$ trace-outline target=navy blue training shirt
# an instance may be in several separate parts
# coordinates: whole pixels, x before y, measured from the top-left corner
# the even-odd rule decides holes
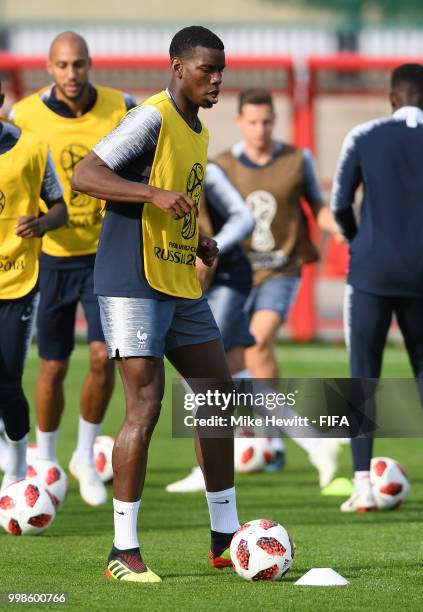
[[[349,243],[351,258],[347,282],[355,288],[375,294],[404,297],[423,297],[423,111],[416,107],[406,106],[394,112],[392,116],[371,121],[361,125],[352,130],[345,139],[339,161],[334,184],[331,206],[336,220]],[[361,184],[364,190],[359,223],[355,219],[353,205],[356,190]]]

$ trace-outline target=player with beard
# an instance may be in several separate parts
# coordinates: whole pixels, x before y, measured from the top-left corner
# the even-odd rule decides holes
[[[31,340],[39,297],[38,282],[39,267],[38,260],[41,244],[41,237],[47,232],[53,231],[66,223],[67,214],[61,188],[45,141],[28,131],[20,129],[5,120],[0,119],[0,341],[0,407],[5,426],[5,441],[2,446],[4,474],[1,489],[6,487],[12,482],[26,477],[26,452],[29,427],[29,407],[22,386],[22,378],[25,359]],[[40,196],[46,207],[46,213],[40,217],[39,204]],[[0,85],[0,108],[4,100]]]
[[[40,262],[40,302],[37,321],[37,335],[40,360],[40,370],[36,383],[37,441],[39,458],[56,461],[56,445],[60,421],[65,404],[64,383],[74,345],[76,311],[78,303],[82,304],[87,322],[89,350],[89,371],[82,388],[77,446],[70,463],[70,471],[79,481],[80,493],[86,503],[95,506],[105,503],[107,499],[106,489],[95,469],[93,453],[94,441],[99,432],[114,385],[114,367],[108,360],[101,324],[98,302],[93,292],[93,270],[101,224],[101,199],[75,193],[70,184],[75,166],[89,151],[100,138],[116,126],[125,114],[135,103],[128,95],[110,88],[93,86],[89,80],[91,61],[85,39],[72,32],[64,32],[55,38],[50,48],[47,68],[54,84],[18,102],[12,109],[12,116],[17,125],[25,129],[29,128],[49,145],[64,191],[64,196],[69,212],[69,221],[65,226],[44,237]]]
[[[168,89],[150,98],[129,113],[119,126],[99,143],[77,168],[73,180],[74,189],[108,200],[95,267],[95,291],[99,297],[103,325],[110,358],[117,360],[125,391],[126,415],[113,450],[115,536],[106,574],[109,579],[142,582],[157,582],[161,579],[145,566],[140,553],[137,529],[137,519],[146,472],[148,447],[160,410],[164,387],[164,354],[185,379],[210,378],[229,385],[231,380],[219,331],[201,289],[195,270],[195,254],[207,265],[212,265],[217,253],[216,242],[199,234],[197,213],[207,159],[208,131],[198,118],[199,107],[210,108],[217,103],[225,61],[223,43],[213,32],[200,26],[190,26],[177,33],[170,44],[171,80]],[[233,534],[239,527],[234,484],[233,455],[233,436],[223,438],[201,437],[198,446],[200,463],[203,467],[207,489],[206,494],[211,524],[210,563],[218,568],[231,566],[228,549]]]

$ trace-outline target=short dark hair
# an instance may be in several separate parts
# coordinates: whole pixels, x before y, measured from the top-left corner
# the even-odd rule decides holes
[[[260,105],[269,105],[273,111],[273,100],[271,95],[269,91],[265,89],[257,88],[244,90],[240,93],[238,103],[238,110],[241,114],[243,106],[247,104]]]
[[[391,77],[391,87],[394,88],[400,85],[413,85],[420,90],[423,91],[423,65],[414,63],[407,63],[399,66],[393,70]]]
[[[185,28],[184,28],[175,34],[170,44],[169,53],[171,59],[182,56],[187,52],[192,51],[195,47],[199,46],[212,49],[224,50],[224,45],[220,38],[210,30],[202,26],[190,26]]]

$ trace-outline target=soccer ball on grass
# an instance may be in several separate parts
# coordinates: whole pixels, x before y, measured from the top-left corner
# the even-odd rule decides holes
[[[234,462],[235,472],[242,473],[258,472],[264,470],[267,464],[271,463],[274,457],[274,453],[269,438],[247,437],[234,437]]]
[[[279,580],[285,575],[292,565],[294,554],[294,546],[288,533],[283,526],[271,520],[265,519],[257,519],[244,524],[234,535],[230,548],[231,559],[235,570],[242,578],[252,581],[267,580]]]
[[[96,470],[103,482],[107,483],[113,481],[112,454],[114,443],[114,438],[107,435],[101,435],[96,438],[94,446],[94,458]]]
[[[49,493],[56,509],[58,509],[63,503],[66,497],[68,480],[64,470],[56,463],[52,461],[36,459],[30,464],[28,464],[26,476],[28,480],[40,483]]]
[[[24,479],[15,482],[9,485],[3,492],[0,498],[0,522],[3,528],[11,535],[39,535],[51,525],[55,517],[56,512],[52,499],[46,490],[37,482]]]
[[[371,463],[370,478],[376,503],[379,509],[395,509],[404,501],[410,488],[406,472],[402,465],[393,459],[385,457],[377,457],[372,459]]]

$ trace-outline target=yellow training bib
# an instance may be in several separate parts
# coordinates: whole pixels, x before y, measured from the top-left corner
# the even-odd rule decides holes
[[[97,99],[93,109],[78,118],[68,118],[60,116],[45,105],[40,96],[43,90],[20,101],[13,108],[13,115],[15,123],[24,129],[29,129],[45,140],[50,149],[57,172],[64,191],[64,198],[68,208],[69,219],[66,225],[47,234],[43,239],[42,251],[50,255],[60,257],[92,254],[96,252],[102,220],[100,213],[103,201],[74,191],[71,187],[71,180],[75,166],[82,160],[104,135],[113,130],[127,112],[123,94],[116,90],[104,87],[97,87]],[[45,210],[44,203],[40,207]]]
[[[202,293],[195,269],[195,262],[198,243],[198,220],[194,211],[178,221],[151,203],[144,203],[142,221],[143,254],[145,277],[152,288],[173,296],[194,299],[200,297]],[[200,134],[192,130],[173,105],[165,91],[145,100],[144,105],[155,106],[161,114],[162,122],[158,141],[152,167],[149,184],[160,189],[182,192],[188,194],[199,206],[207,158],[208,132],[203,124]]]
[[[27,295],[37,283],[39,266],[38,261],[42,241],[38,238],[27,239],[16,236],[16,223],[20,216],[39,216],[39,199],[48,156],[48,150],[47,143],[40,141],[38,137],[24,130],[15,145],[8,151],[0,155],[0,299],[16,299]]]

